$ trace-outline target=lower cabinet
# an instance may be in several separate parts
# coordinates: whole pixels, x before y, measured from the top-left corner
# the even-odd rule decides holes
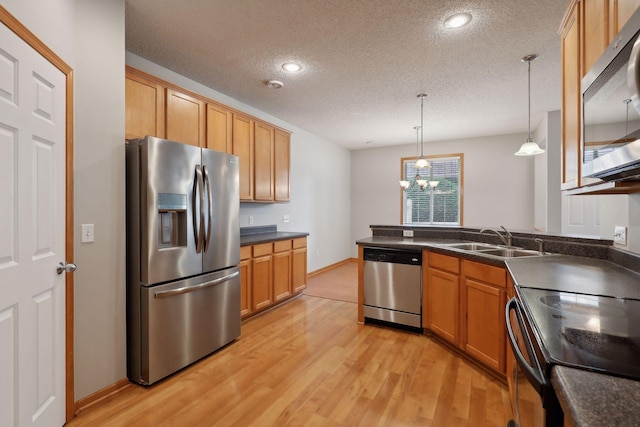
[[[459,345],[459,258],[431,252],[428,256],[426,304],[427,311],[426,315],[427,321],[426,327],[434,333],[455,345]]]
[[[506,272],[504,268],[497,267],[463,259],[462,264],[462,296],[461,301],[462,311],[466,313],[462,336],[463,347],[465,351],[493,369],[501,373],[505,373],[505,350],[506,336],[504,315],[506,302]]]
[[[427,264],[425,288],[423,292],[423,306],[427,310],[423,326],[434,334],[454,345],[475,359],[502,375],[506,374],[506,333],[504,313],[506,302],[506,272],[504,268],[472,261],[453,256],[426,251]]]
[[[306,237],[259,244],[241,247],[240,273],[241,277],[241,316],[246,317],[251,314],[261,311],[287,299],[306,288]]]

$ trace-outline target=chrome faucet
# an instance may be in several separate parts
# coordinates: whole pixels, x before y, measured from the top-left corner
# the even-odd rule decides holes
[[[511,247],[512,245],[512,240],[513,236],[512,235],[505,227],[501,225],[500,227],[504,230],[506,237],[501,234],[498,230],[486,228],[481,230],[480,233],[491,232],[497,235],[506,246]]]

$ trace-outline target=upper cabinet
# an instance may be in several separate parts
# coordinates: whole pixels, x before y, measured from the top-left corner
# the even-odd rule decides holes
[[[640,5],[640,0],[572,0],[565,14],[560,31],[562,55],[562,175],[561,188],[571,194],[601,193],[600,194],[628,192],[630,187],[620,186],[610,183],[604,187],[598,186],[590,187],[586,185],[598,183],[595,179],[582,180],[581,175],[582,158],[581,145],[582,123],[581,106],[582,100],[581,81],[613,40],[619,31]]]
[[[580,109],[580,82],[582,74],[581,67],[580,42],[580,22],[578,18],[580,12],[578,3],[573,3],[574,7],[570,11],[561,36],[562,66],[562,82],[563,86],[561,119],[562,123],[562,179],[561,186],[562,190],[575,188],[580,186],[580,134],[581,130]]]
[[[275,132],[274,146],[275,154],[274,152],[275,194],[275,201],[289,201],[290,197],[290,133],[276,129]]]
[[[201,147],[206,147],[205,138],[205,102],[194,97],[173,89],[167,89],[166,94],[166,138],[170,140]]]
[[[240,184],[240,201],[245,202],[286,202],[290,200],[290,132],[254,118],[248,115],[135,69],[127,65],[126,70],[126,112],[125,133],[127,139],[138,138],[150,135],[168,139],[183,143],[233,154],[239,156]]]
[[[239,156],[240,192],[240,201],[252,201],[254,198],[253,186],[254,166],[254,156],[253,147],[254,133],[253,121],[250,117],[240,114],[233,114],[233,154]]]
[[[127,66],[126,72],[125,87],[125,102],[126,106],[125,129],[125,139],[142,138],[148,135],[164,138],[164,126],[165,122],[164,113],[164,87],[157,82],[146,78]]]
[[[206,138],[207,144],[207,148],[231,154],[233,152],[232,135],[233,124],[232,119],[233,115],[231,111],[219,105],[207,103],[206,124],[207,134]]]

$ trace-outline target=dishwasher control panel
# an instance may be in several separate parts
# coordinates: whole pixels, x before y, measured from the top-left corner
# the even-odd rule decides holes
[[[364,247],[364,261],[372,261],[402,264],[421,265],[422,263],[422,255],[420,251],[400,250],[376,248],[372,248]]]

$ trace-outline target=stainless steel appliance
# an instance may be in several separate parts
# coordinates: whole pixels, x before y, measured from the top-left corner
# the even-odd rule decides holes
[[[414,251],[374,248],[365,247],[363,251],[364,263],[364,292],[363,311],[365,319],[373,319],[402,325],[422,329],[422,256],[420,251]]]
[[[562,426],[563,415],[550,382],[551,368],[557,364],[640,380],[640,301],[632,298],[620,298],[544,289],[522,287],[515,290],[518,297],[510,300],[507,306],[507,327],[510,345],[516,357],[517,365],[512,374],[517,383],[516,392],[518,403],[527,398],[527,411],[516,411],[516,424],[525,427],[535,425]],[[538,411],[532,411],[533,396],[538,395]],[[523,415],[534,416],[524,420]]]
[[[581,81],[583,126],[581,147],[582,165],[582,176],[587,183],[600,182],[591,178],[608,181],[640,180],[640,9],[628,21],[613,41]]]
[[[127,322],[128,378],[141,384],[151,384],[220,348],[240,335],[239,225],[239,183],[238,160],[235,156],[148,136],[142,139],[128,141],[126,145],[127,233]]]

